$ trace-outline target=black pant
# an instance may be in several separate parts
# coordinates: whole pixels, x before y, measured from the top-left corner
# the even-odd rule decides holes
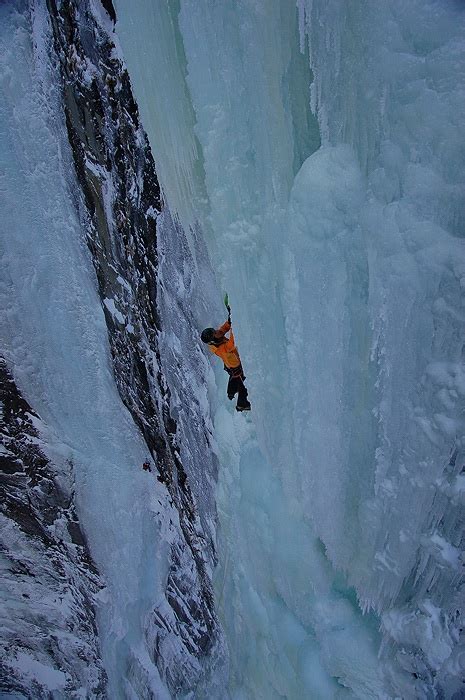
[[[247,389],[244,384],[241,376],[230,376],[227,389],[228,398],[232,400],[238,393],[237,406],[242,407],[248,407],[249,405],[248,398],[247,400],[248,393]]]

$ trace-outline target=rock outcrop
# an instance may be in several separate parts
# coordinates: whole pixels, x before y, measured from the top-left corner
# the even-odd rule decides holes
[[[181,298],[166,299],[166,293],[177,293],[161,280],[157,220],[165,218],[188,259],[190,254],[182,232],[164,212],[155,165],[131,90],[129,78],[113,30],[116,13],[110,0],[46,0],[39,12],[47,11],[50,31],[48,50],[62,89],[64,117],[76,175],[76,205],[94,265],[98,289],[105,315],[116,386],[153,456],[152,473],[166,488],[179,521],[170,524],[169,565],[163,598],[144,620],[146,649],[172,696],[188,693],[207,683],[206,676],[224,658],[222,635],[214,607],[211,573],[216,561],[214,538],[215,509],[213,491],[217,465],[210,446],[211,434],[191,383],[205,384],[202,368],[191,367],[188,379],[181,355],[175,361],[164,337],[164,316],[172,306],[182,316],[179,333],[192,337],[196,331]],[[73,503],[73,464],[51,464],[39,448],[47,429],[22,399],[7,368],[3,364],[3,398],[5,406],[7,447],[3,462],[5,471],[5,525],[8,599],[5,668],[5,690],[47,698],[46,687],[73,698],[78,691],[93,697],[106,696],[106,676],[99,650],[98,628],[95,621],[95,596],[104,584],[91,558]],[[144,682],[144,670],[135,663],[128,670],[128,682],[139,697],[152,697]],[[48,672],[48,683],[43,689],[20,671],[29,663],[35,679]],[[164,274],[169,277],[179,261],[163,260]],[[19,550],[13,556],[13,538]],[[24,639],[36,640],[26,648]],[[184,411],[179,408],[184,396]]]
[[[105,697],[106,675],[102,665],[95,614],[95,597],[104,586],[90,555],[85,536],[81,529],[74,505],[73,466],[70,462],[53,463],[44,455],[41,434],[44,428],[40,419],[21,395],[4,361],[0,358],[0,397],[3,413],[1,430],[2,448],[0,453],[2,577],[2,592],[0,652],[0,693],[16,693],[22,697],[48,698],[52,688],[63,697],[76,697],[79,689],[96,698]]]

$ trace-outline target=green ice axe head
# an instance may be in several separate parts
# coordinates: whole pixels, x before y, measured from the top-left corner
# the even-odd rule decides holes
[[[228,295],[226,292],[224,298],[224,303],[228,311],[228,318],[230,321],[230,316],[231,310],[229,304],[229,300]]]

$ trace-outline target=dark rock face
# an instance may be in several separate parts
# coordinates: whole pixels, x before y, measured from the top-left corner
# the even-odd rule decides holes
[[[82,687],[95,698],[105,697],[106,677],[101,660],[95,616],[95,596],[103,586],[90,554],[75,511],[73,485],[73,464],[51,464],[42,452],[40,435],[41,421],[21,395],[4,361],[0,358],[0,396],[3,412],[1,431],[3,447],[0,456],[2,579],[3,618],[0,624],[3,631],[0,641],[0,693],[17,693],[22,697],[49,698],[51,686],[64,697],[74,697],[73,692]]]
[[[179,537],[171,546],[171,563],[166,584],[165,599],[146,621],[146,637],[150,654],[172,694],[189,692],[201,681],[206,663],[222,636],[215,613],[209,572],[216,562],[213,540],[209,530],[215,517],[212,489],[217,466],[209,448],[210,437],[198,405],[193,405],[190,417],[178,418],[172,407],[170,384],[175,383],[180,393],[189,389],[182,371],[167,367],[160,338],[163,332],[162,309],[167,307],[166,299],[159,300],[160,292],[157,223],[162,207],[155,166],[133,97],[127,72],[115,46],[109,22],[100,22],[87,0],[47,0],[58,67],[62,80],[64,113],[83,204],[81,214],[97,276],[99,293],[104,307],[116,383],[121,397],[141,432],[153,457],[152,471],[167,489],[179,515]],[[113,5],[108,1],[102,4],[114,21]],[[181,301],[173,298],[171,304],[181,306]],[[182,237],[182,232],[173,227],[172,232]],[[189,327],[190,320],[186,318],[181,325]]]
[[[26,0],[18,12],[38,17],[46,35],[34,58],[40,64],[46,50],[63,95],[63,115],[55,115],[57,131],[66,128],[75,170],[68,180],[96,273],[95,281],[105,314],[115,380],[121,397],[151,452],[154,487],[164,492],[163,502],[169,503],[169,516],[161,504],[153,535],[160,537],[160,551],[168,553],[164,587],[155,608],[148,611],[143,622],[146,648],[139,654],[124,651],[124,670],[117,669],[130,696],[152,698],[154,669],[148,662],[146,651],[173,697],[193,695],[215,685],[219,687],[224,666],[223,638],[213,604],[211,571],[216,562],[214,487],[217,465],[210,447],[211,433],[198,395],[205,382],[200,355],[181,351],[198,345],[197,331],[184,299],[192,290],[192,261],[185,237],[163,208],[154,163],[112,29],[115,16],[112,0],[43,0],[28,4]],[[2,491],[2,583],[0,692],[22,697],[107,697],[116,682],[102,663],[97,612],[98,601],[105,599],[104,583],[90,554],[93,545],[90,532],[88,545],[74,503],[74,467],[54,447],[55,437],[21,395],[3,360],[0,366],[0,389],[3,406]],[[160,229],[164,230],[164,243],[160,245]]]

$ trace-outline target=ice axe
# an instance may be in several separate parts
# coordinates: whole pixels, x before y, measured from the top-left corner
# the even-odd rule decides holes
[[[228,293],[226,291],[224,298],[224,303],[227,309],[228,313],[228,320],[231,324],[231,309],[230,309]]]

